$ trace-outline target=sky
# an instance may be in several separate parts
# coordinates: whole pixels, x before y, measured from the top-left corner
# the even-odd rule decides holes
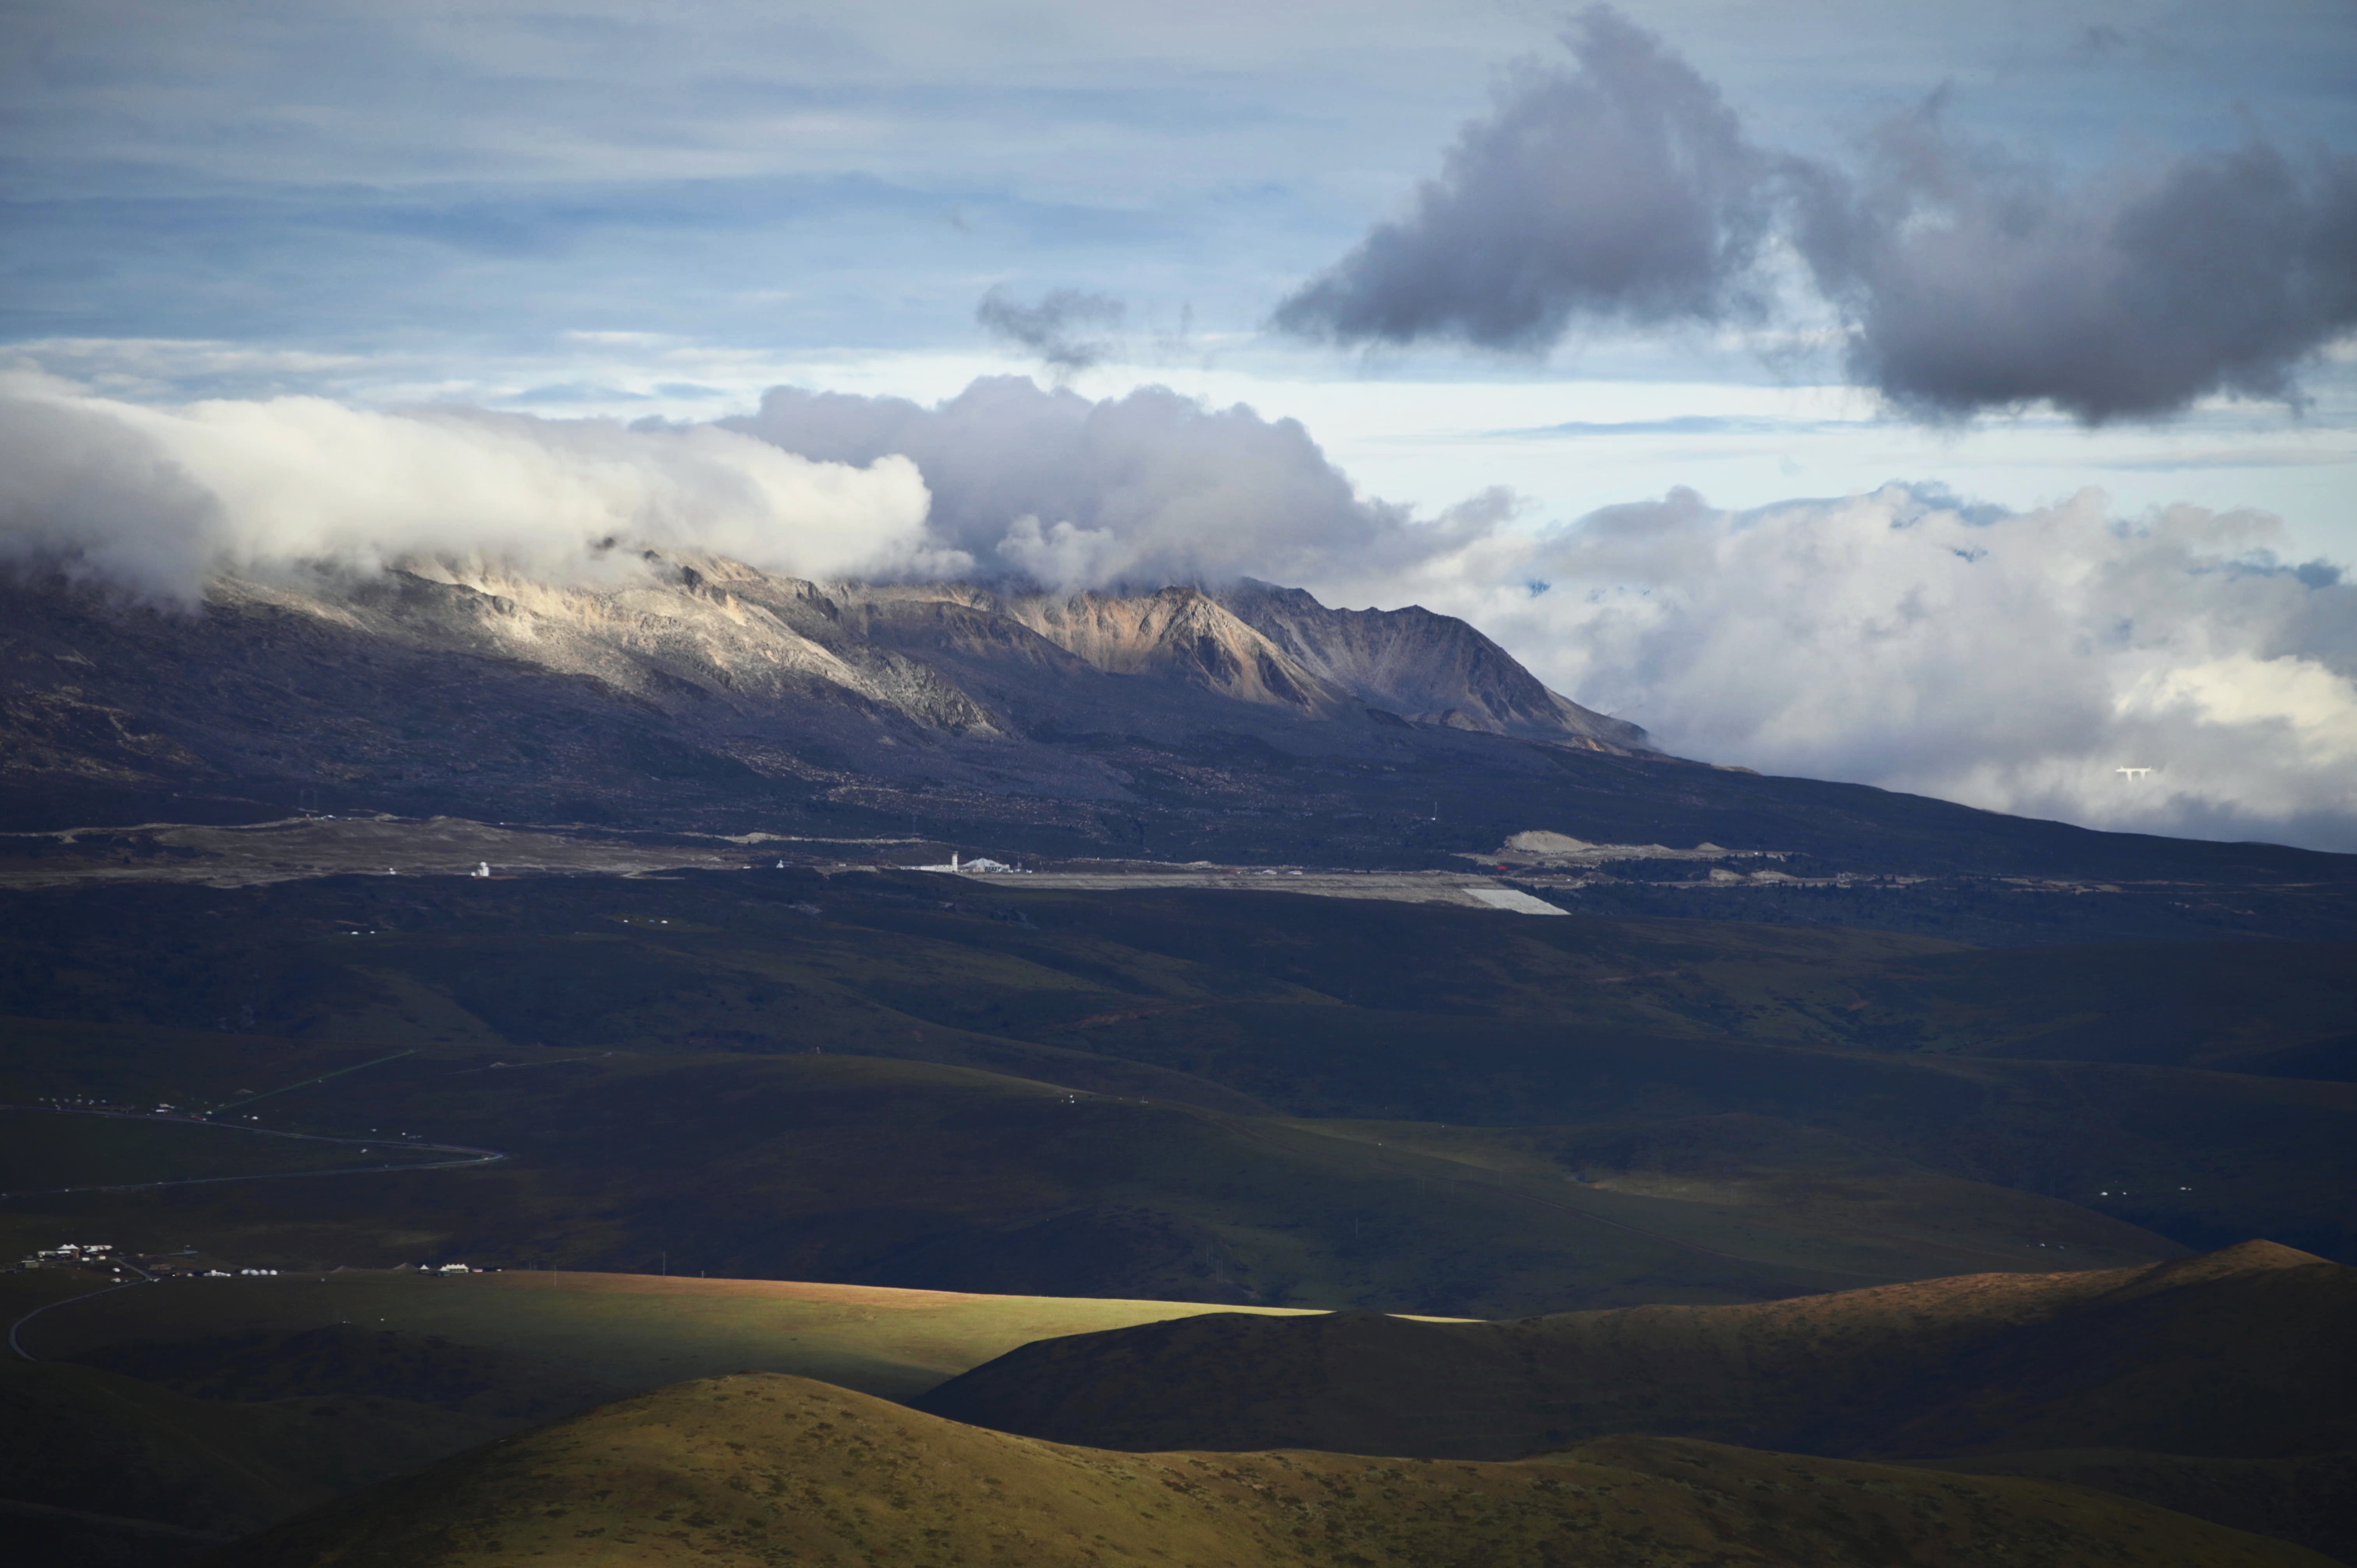
[[[1526,4],[903,4],[20,0],[0,15],[0,554],[66,556],[136,591],[172,597],[222,564],[473,549],[588,573],[582,540],[629,531],[813,574],[1027,575],[1055,585],[1262,575],[1353,605],[1422,604],[1470,618],[1568,695],[1642,723],[1674,751],[2090,823],[2357,849],[2357,8],[2342,0],[1941,5],[1668,0],[1583,9]]]

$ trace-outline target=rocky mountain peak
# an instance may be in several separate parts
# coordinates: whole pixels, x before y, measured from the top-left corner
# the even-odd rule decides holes
[[[199,613],[156,613],[62,581],[0,581],[8,630],[0,637],[0,786],[38,791],[91,777],[169,789],[192,778],[328,779],[355,789],[483,778],[611,778],[736,779],[920,777],[995,790],[1111,797],[1129,786],[1064,744],[1074,737],[1141,737],[1179,747],[1202,736],[1252,736],[1280,750],[1372,755],[1404,725],[1494,734],[1573,748],[1650,756],[1642,733],[1555,694],[1466,623],[1426,611],[1332,610],[1307,593],[1258,584],[1055,594],[970,584],[821,583],[763,572],[731,559],[683,554],[619,560],[598,580],[560,583],[475,564],[418,559],[380,572],[296,572],[214,578]]]

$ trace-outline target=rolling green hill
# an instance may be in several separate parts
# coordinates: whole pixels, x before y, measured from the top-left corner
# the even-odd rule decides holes
[[[89,1367],[157,1383],[191,1397],[257,1400],[339,1391],[456,1404],[510,1423],[676,1381],[750,1367],[814,1377],[889,1398],[907,1398],[1028,1342],[1205,1312],[1286,1315],[1285,1311],[1162,1301],[993,1295],[794,1282],[562,1272],[429,1275],[414,1272],[340,1271],[330,1274],[179,1282],[91,1296],[27,1324],[22,1340],[48,1365]]]
[[[1422,1324],[1361,1313],[1292,1320],[1206,1316],[1033,1344],[945,1383],[915,1402],[932,1412],[1028,1435],[1117,1449],[1301,1447],[1446,1458],[1501,1459],[1631,1431],[1829,1455],[1932,1462],[1953,1457],[2166,1495],[2160,1476],[2203,1477],[2179,1504],[2258,1522],[2266,1495],[2296,1472],[2344,1473],[2357,1442],[2357,1271],[2264,1242],[2138,1269],[2042,1276],[1980,1275],[1748,1306],[1652,1306],[1481,1324]],[[2357,1546],[2357,1518],[2344,1499],[2307,1509],[2309,1542],[2344,1552]]]
[[[443,1568],[542,1562],[621,1564],[877,1562],[909,1565],[1155,1563],[1198,1568],[1248,1563],[1363,1568],[1501,1568],[1564,1562],[1654,1568],[1734,1564],[1841,1568],[1902,1562],[1934,1568],[2008,1561],[2065,1568],[2133,1561],[2152,1568],[2291,1568],[2326,1561],[2302,1549],[2072,1487],[1803,1458],[1672,1439],[1617,1439],[1522,1462],[1448,1465],[1308,1453],[1131,1455],[1065,1446],[985,1432],[799,1378],[748,1374],[675,1386],[466,1455],[291,1521],[206,1559],[211,1568]]]
[[[85,1295],[94,1283],[64,1271],[0,1275],[0,1315],[10,1320],[49,1301],[60,1304],[20,1325],[20,1342],[41,1360],[0,1358],[0,1500],[12,1568],[70,1568],[175,1563],[324,1500],[551,1418],[685,1379],[757,1368],[818,1378],[887,1397],[905,1397],[1028,1341],[1215,1308],[1168,1302],[984,1296],[835,1285],[572,1273],[429,1276],[412,1272],[175,1281]]]
[[[921,1396],[922,1408],[1004,1430],[1109,1447],[1308,1447],[1490,1459],[1629,1429],[1852,1455],[1966,1455],[1997,1448],[2147,1447],[2180,1453],[2260,1457],[2357,1446],[2357,1271],[2265,1242],[2143,1268],[2047,1275],[1977,1275],[1744,1306],[1653,1305],[1492,1323],[1425,1324],[1365,1313],[1286,1319],[1210,1316],[1036,1343]]]
[[[1357,1447],[1387,1430],[1465,1436],[1483,1459],[1618,1431],[2025,1470],[2159,1498],[2179,1487],[2212,1518],[2258,1527],[2350,1444],[2309,1431],[2266,1449],[2237,1421],[2296,1429],[2272,1389],[2330,1381],[2249,1357],[2300,1343],[2299,1267],[2182,1276],[2128,1317],[2123,1282],[2195,1246],[2257,1235],[2357,1253],[2357,1084],[2287,1076],[2346,1035],[2344,950],[2295,944],[1992,952],[1889,933],[1482,912],[1261,893],[1080,894],[902,874],[772,871],[523,879],[334,878],[246,888],[138,887],[0,896],[0,1100],[219,1108],[215,1123],[0,1110],[9,1139],[0,1245],[83,1240],[310,1274],[141,1286],[36,1319],[17,1391],[43,1459],[21,1500],[204,1530],[243,1528],[518,1424],[686,1378],[759,1367],[907,1398],[998,1354],[1072,1355],[1071,1336],[1227,1305],[1655,1325],[1731,1310],[1769,1326],[1597,1361],[1579,1398],[1535,1410],[1530,1323],[1437,1327],[1355,1313],[1309,1322],[1327,1371],[1405,1355],[1440,1382],[1411,1398],[1353,1374],[1348,1416],[1265,1441]],[[427,1142],[500,1151],[495,1164],[350,1174],[347,1154],[406,1162]],[[945,1290],[919,1310],[791,1292]],[[1099,1400],[1159,1397],[1153,1368],[1098,1379]],[[373,1271],[457,1260],[513,1272],[453,1280]],[[2027,1398],[2112,1367],[2092,1403]],[[1853,1430],[1806,1426],[1832,1387]],[[253,1136],[253,1128],[354,1136],[352,1146]],[[1899,1288],[1879,1317],[1852,1308],[1863,1287]],[[2200,1398],[2191,1365],[2248,1383]],[[652,1279],[662,1269],[807,1286]],[[1305,1412],[1327,1396],[1288,1372]],[[2184,1432],[2241,1433],[2205,1450]]]

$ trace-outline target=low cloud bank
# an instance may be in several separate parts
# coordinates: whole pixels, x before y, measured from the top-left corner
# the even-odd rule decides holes
[[[717,426],[637,429],[605,421],[554,421],[460,409],[392,413],[358,411],[318,398],[202,402],[169,411],[94,398],[37,381],[0,387],[0,559],[55,565],[156,598],[194,600],[210,572],[306,563],[370,571],[410,556],[486,557],[562,582],[612,578],[649,547],[702,547],[771,569],[810,575],[964,570],[971,563],[932,552],[924,526],[930,500],[916,464],[893,455],[856,467],[816,461]]]
[[[1585,321],[1708,325],[1766,315],[1771,256],[1787,252],[1841,322],[1849,372],[1900,406],[1936,419],[2045,402],[2087,423],[2167,414],[2218,392],[2297,402],[2299,365],[2357,326],[2357,157],[2265,143],[2075,178],[1958,136],[1943,124],[1939,98],[1879,127],[1852,168],[1755,146],[1717,90],[1655,37],[1600,5],[1579,14],[1564,35],[1571,64],[1525,63],[1504,79],[1491,115],[1469,123],[1401,219],[1375,226],[1358,247],[1278,306],[1273,322],[1293,334],[1346,344],[1453,340],[1506,350],[1544,350]]]
[[[2175,507],[2133,520],[2115,517],[2099,491],[2024,513],[1964,506],[1933,488],[1892,486],[1867,497],[1791,502],[1740,513],[1716,510],[1690,492],[1607,510],[1535,536],[1502,533],[1423,565],[1414,590],[1429,605],[1470,618],[1565,692],[1644,725],[1671,751],[1782,773],[1848,779],[2085,825],[2206,837],[2263,839],[2357,852],[2357,588],[2330,565],[2280,562],[2281,526],[2268,515]]]
[[[1301,426],[1149,388],[1103,402],[996,377],[937,405],[777,388],[755,414],[714,424],[626,426],[448,410],[377,414],[303,398],[152,410],[28,383],[0,398],[0,559],[56,564],[154,597],[194,598],[209,571],[323,562],[361,571],[412,554],[482,558],[563,582],[622,581],[643,547],[702,548],[801,576],[1021,578],[1063,589],[1261,577],[1351,606],[1417,603],[1474,621],[1567,695],[1642,724],[1672,751],[1779,772],[1852,779],[2090,825],[2357,850],[2357,587],[2326,564],[2286,564],[2274,519],[2182,507],[2123,520],[2094,491],[2030,512],[1969,506],[1921,485],[1729,513],[1685,491],[1540,530],[1516,524],[1512,497],[1493,492],[1435,519],[1360,496]]]

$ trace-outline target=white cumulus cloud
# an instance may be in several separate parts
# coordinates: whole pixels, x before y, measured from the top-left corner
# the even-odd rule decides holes
[[[924,526],[931,499],[914,462],[889,455],[860,467],[808,458],[712,425],[639,430],[599,419],[556,421],[457,409],[371,413],[310,397],[205,402],[167,409],[110,401],[28,377],[0,389],[0,558],[45,560],[160,597],[194,597],[207,572],[307,562],[369,569],[408,556],[473,556],[567,582],[606,574],[643,548],[697,547],[800,575],[961,570],[967,562],[931,550]]]
[[[2280,563],[2281,526],[2266,514],[2176,507],[2123,520],[2092,489],[2047,508],[2019,512],[1964,506],[1932,488],[1893,485],[1872,494],[1727,512],[1684,490],[1535,534],[1497,532],[1382,588],[1473,619],[1565,692],[1644,725],[1672,751],[1781,773],[1849,779],[2102,828],[2289,842],[2357,851],[2357,588],[2330,566]],[[1371,596],[1377,585],[1344,576],[1330,590]]]

